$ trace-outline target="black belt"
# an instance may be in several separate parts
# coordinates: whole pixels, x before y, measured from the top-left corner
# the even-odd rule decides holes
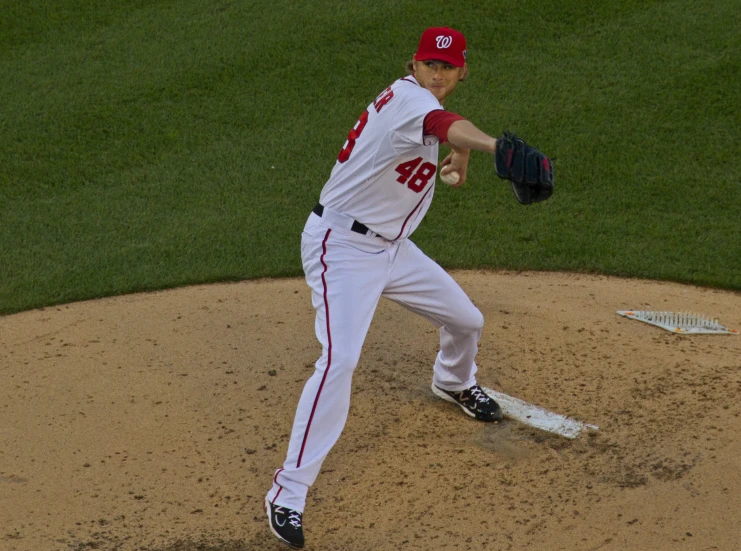
[[[370,231],[368,227],[363,224],[358,222],[354,220],[350,230],[363,235],[367,235]],[[319,203],[318,202],[312,210],[312,212],[322,218],[324,210],[324,206]]]

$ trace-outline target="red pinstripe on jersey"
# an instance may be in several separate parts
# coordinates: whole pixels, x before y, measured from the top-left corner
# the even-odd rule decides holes
[[[414,213],[415,213],[431,190],[434,189],[434,182],[433,185],[429,187],[419,202],[406,218],[398,235],[394,239],[394,241],[401,237],[408,222]]]

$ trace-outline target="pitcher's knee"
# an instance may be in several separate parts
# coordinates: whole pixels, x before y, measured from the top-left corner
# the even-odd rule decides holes
[[[331,355],[329,356],[330,368],[336,371],[346,371],[351,373],[355,370],[360,358],[360,351],[346,350],[339,348],[331,350]]]
[[[452,331],[459,334],[466,333],[475,333],[480,334],[483,328],[484,322],[484,318],[479,309],[472,305],[471,307],[462,312],[460,316],[455,321],[453,327],[449,328]]]

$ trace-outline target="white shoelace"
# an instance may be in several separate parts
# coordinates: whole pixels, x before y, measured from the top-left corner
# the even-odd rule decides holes
[[[301,528],[301,516],[298,512],[294,511],[291,511],[288,518],[289,523],[296,529]]]
[[[490,397],[483,392],[480,388],[476,387],[471,391],[471,394],[476,401],[483,403],[485,403],[489,401]]]

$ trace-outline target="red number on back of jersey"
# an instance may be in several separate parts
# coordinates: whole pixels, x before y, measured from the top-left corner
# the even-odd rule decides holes
[[[415,170],[422,160],[422,157],[416,157],[418,158],[402,163],[396,167],[395,171],[401,175],[397,179],[398,182],[404,184],[409,180]]]
[[[339,154],[338,157],[338,161],[342,163],[346,162],[349,158],[355,145],[356,141],[362,132],[368,121],[369,111],[365,110],[358,120],[354,128],[349,132],[346,144]]]
[[[395,171],[401,175],[396,180],[402,184],[406,184],[408,188],[417,193],[421,192],[426,186],[429,181],[436,173],[436,165],[426,162],[421,165],[422,157],[417,157],[415,159],[402,163],[396,167]]]

